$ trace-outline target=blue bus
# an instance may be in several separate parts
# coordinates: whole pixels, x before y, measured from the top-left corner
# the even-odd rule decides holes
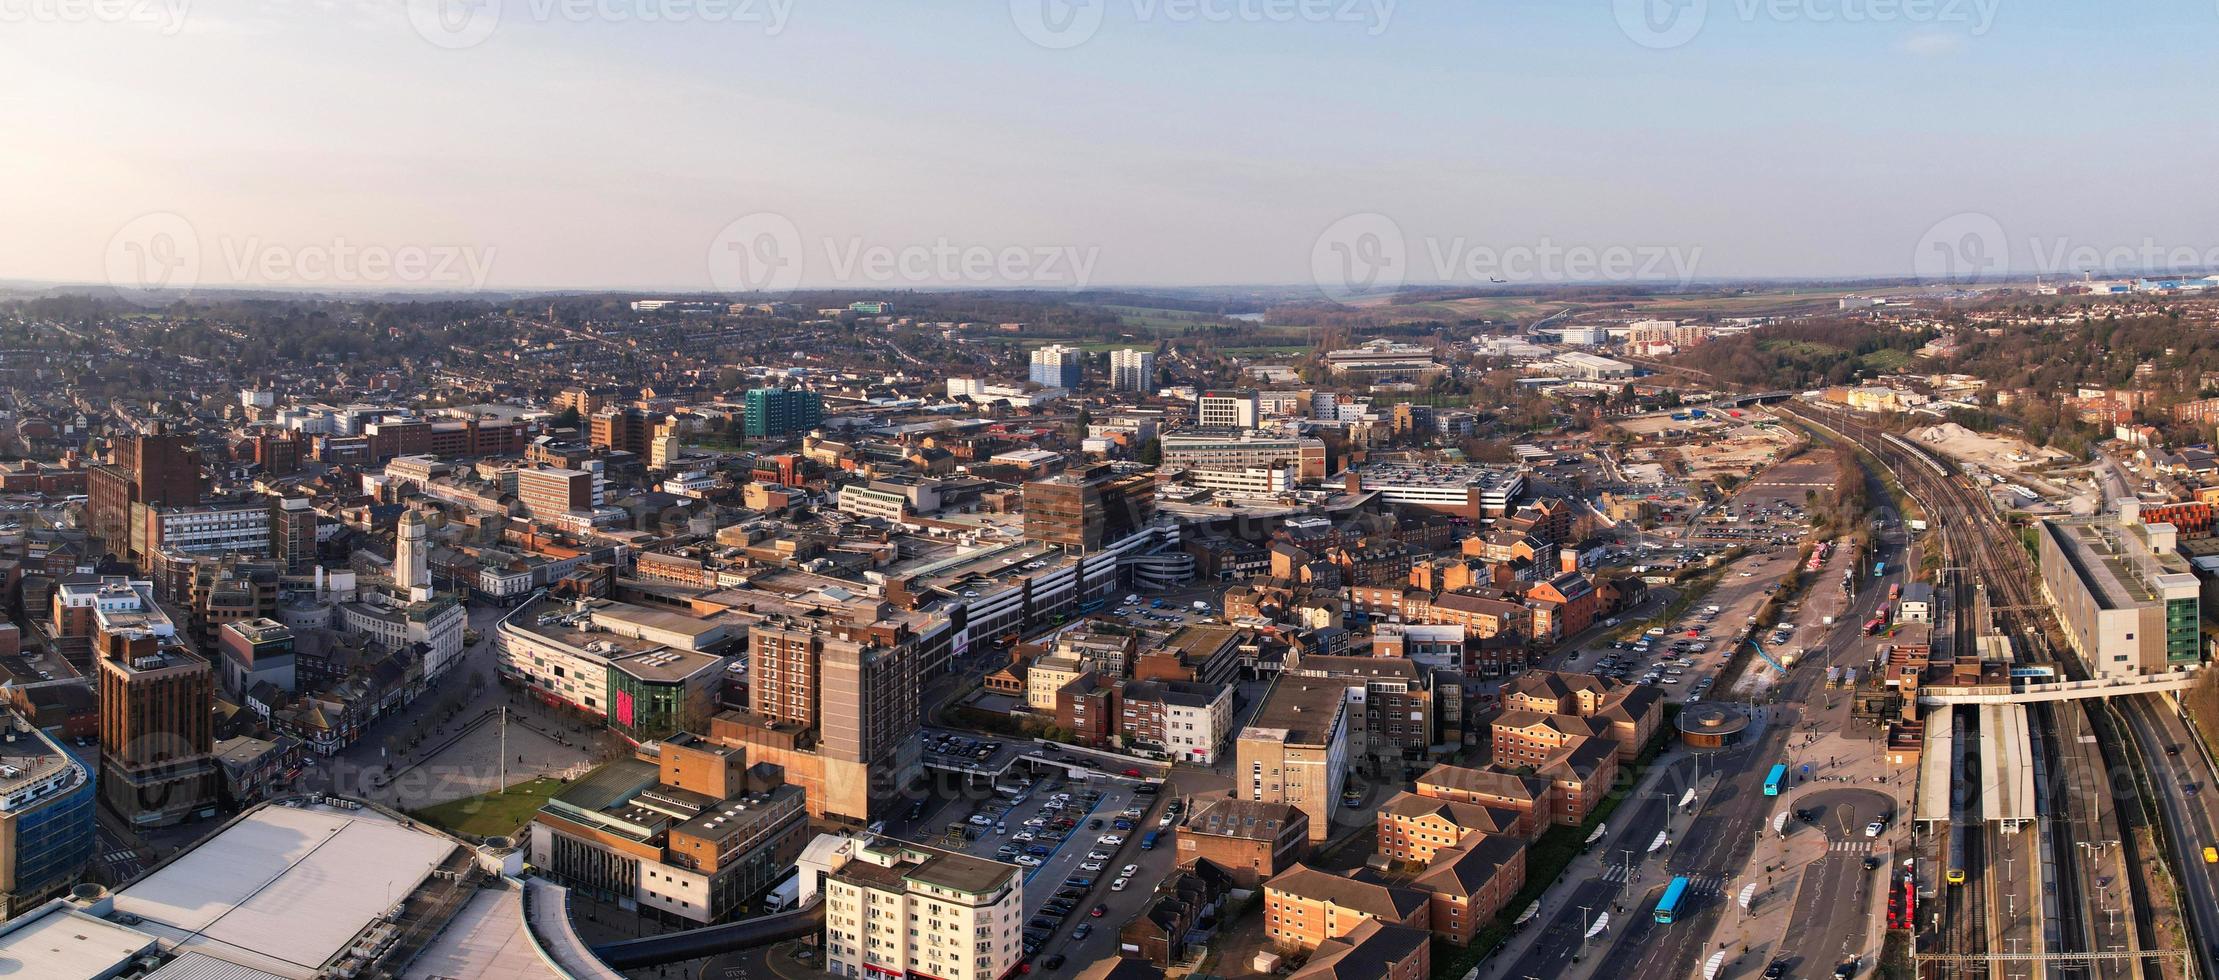
[[[1876,562],[1874,568],[1874,577],[1877,579],[1885,576],[1885,562]]]
[[[1661,924],[1670,924],[1674,921],[1685,893],[1689,886],[1689,879],[1684,876],[1676,876],[1670,882],[1656,908],[1654,914],[1654,921]]]
[[[1141,850],[1151,850],[1156,845],[1158,838],[1158,832],[1154,831],[1149,831],[1142,837],[1139,846]]]
[[[1764,787],[1764,796],[1779,796],[1787,780],[1788,767],[1784,764],[1776,764],[1769,771]]]

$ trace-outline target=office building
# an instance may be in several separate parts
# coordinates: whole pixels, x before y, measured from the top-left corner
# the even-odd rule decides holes
[[[2094,678],[2165,672],[2201,663],[2199,581],[2176,549],[2173,525],[2141,523],[2139,501],[2121,499],[2114,514],[2096,519],[2043,521],[2037,526],[2042,586],[2059,617],[2068,640]]]
[[[1482,464],[1433,464],[1381,463],[1347,471],[1349,492],[1377,492],[1385,502],[1474,520],[1505,516],[1526,488],[1525,472],[1515,468]]]
[[[808,843],[808,821],[801,788],[747,770],[745,752],[682,732],[642,747],[639,755],[602,766],[558,792],[534,815],[526,841],[532,864],[560,882],[605,901],[627,902],[690,922],[708,924],[723,920],[786,874]]]
[[[1101,464],[1069,472],[1050,479],[1025,483],[1022,492],[1026,540],[1062,546],[1083,553],[1090,553],[1135,534],[1149,523],[1155,512],[1155,476],[1147,470],[1121,473],[1110,464]]]
[[[1307,655],[1289,658],[1283,675],[1329,681],[1356,693],[1348,710],[1349,758],[1361,760],[1379,775],[1402,775],[1397,763],[1424,760],[1437,738],[1431,671],[1413,661],[1369,656],[1335,656]]]
[[[1635,373],[1634,367],[1627,363],[1608,358],[1582,352],[1569,352],[1558,356],[1553,364],[1565,377],[1591,381],[1624,379],[1632,377]]]
[[[301,496],[283,496],[272,501],[270,527],[270,555],[289,573],[304,573],[314,565],[318,551],[317,529],[319,518],[310,498]]]
[[[266,683],[285,693],[297,690],[297,680],[294,631],[272,619],[258,618],[226,623],[216,630],[218,658],[224,692],[236,703],[259,684]]]
[[[762,388],[749,391],[745,396],[743,430],[746,438],[754,439],[778,437],[806,431],[819,425],[823,418],[822,397],[817,392],[790,388]]]
[[[601,505],[599,482],[593,472],[573,469],[536,468],[516,471],[517,497],[529,515],[541,517],[591,510]]]
[[[1111,372],[1111,386],[1113,390],[1146,393],[1154,390],[1156,378],[1156,356],[1154,352],[1135,349],[1125,349],[1111,352],[1110,360]]]
[[[63,892],[82,880],[95,852],[95,780],[91,771],[48,735],[12,712],[0,713],[0,726],[5,728],[4,742],[0,742],[0,915],[13,917]]]
[[[200,453],[192,438],[157,427],[153,433],[120,437],[113,446],[113,463],[93,466],[87,474],[87,516],[90,534],[108,551],[134,559],[131,549],[133,505],[156,507],[189,506],[197,504],[205,489]]]
[[[1330,351],[1325,356],[1326,367],[1333,376],[1355,383],[1406,382],[1425,385],[1446,373],[1446,368],[1434,360],[1432,348],[1420,345],[1405,345],[1382,339],[1370,342],[1358,348]]]
[[[1233,790],[1235,797],[1255,802],[1284,803],[1298,807],[1308,819],[1310,839],[1315,842],[1328,838],[1333,808],[1338,805],[1347,772],[1349,747],[1348,684],[1316,678],[1282,676],[1273,686],[1237,739]]]
[[[1259,395],[1253,390],[1236,391],[1205,391],[1198,396],[1196,422],[1200,428],[1241,430],[1256,428],[1261,417]]]
[[[1073,390],[1078,388],[1082,380],[1084,352],[1078,348],[1061,345],[1049,345],[1032,351],[1030,363],[1030,380],[1045,387]]]
[[[802,863],[802,873],[818,882],[824,894],[826,967],[834,976],[851,978],[932,977],[941,980],[997,980],[1013,973],[1022,957],[1023,882],[1019,867],[940,849],[886,838],[845,839],[820,838]]]
[[[111,809],[134,824],[159,827],[176,823],[216,805],[217,773],[211,754],[214,683],[212,665],[183,644],[168,616],[155,605],[151,583],[110,577],[92,585],[93,646],[101,713],[101,792]]]
[[[1271,436],[1249,431],[1224,430],[1214,431],[1189,431],[1161,436],[1162,465],[1168,468],[1183,468],[1196,473],[1243,473],[1261,470],[1281,470],[1292,465],[1298,480],[1321,480],[1326,474],[1326,452],[1324,443],[1316,438]]]
[[[827,755],[844,761],[867,762],[888,757],[917,730],[922,718],[919,696],[921,666],[913,637],[905,626],[889,622],[854,624],[777,616],[750,628],[751,705],[761,717],[815,730]]]
[[[650,454],[652,440],[661,416],[634,408],[610,408],[591,415],[589,430],[590,445],[633,454],[644,459]]]
[[[132,504],[134,523],[130,539],[131,554],[142,557],[165,551],[196,555],[241,555],[266,558],[271,552],[273,511],[267,500],[260,498],[221,503],[178,507]]]

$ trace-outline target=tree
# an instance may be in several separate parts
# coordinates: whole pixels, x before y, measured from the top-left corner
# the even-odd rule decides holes
[[[1152,466],[1160,466],[1162,461],[1162,453],[1160,439],[1151,438],[1140,447],[1136,453],[1136,461]]]

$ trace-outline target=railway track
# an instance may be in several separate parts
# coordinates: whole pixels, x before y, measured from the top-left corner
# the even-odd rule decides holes
[[[1908,496],[1925,511],[1928,528],[1942,540],[1952,611],[1949,629],[1955,657],[1977,657],[1979,637],[1998,632],[2009,638],[2012,662],[2049,667],[2074,680],[2086,677],[2075,658],[2056,658],[2049,638],[2055,624],[2037,586],[2038,574],[2013,532],[1986,503],[1983,492],[1910,440],[1838,412],[1813,420],[1848,437],[1882,461]],[[2045,867],[2052,892],[2028,896],[2048,911],[2057,953],[2094,952],[2095,925],[2083,904],[2097,890],[2077,852],[2079,844],[2095,840],[2101,828],[2088,826],[2068,813],[2040,820],[2043,841],[2057,858]],[[1965,871],[1965,883],[1950,888],[1940,953],[1984,955],[1996,938],[1990,927],[1993,830],[1977,823],[1978,831],[1952,835],[1951,865]],[[2038,750],[2052,769],[2046,789],[2071,786],[2073,773],[2084,773],[2091,753],[2085,744],[2066,745],[2057,738],[2057,714],[2083,714],[2081,707],[2032,706],[2043,743]],[[1992,977],[1989,968],[1960,961],[1955,969],[1927,972],[1932,976]],[[2139,881],[2116,883],[2131,915]],[[2062,727],[2077,734],[2084,718],[2072,718]],[[1977,804],[1977,788],[1968,802]]]

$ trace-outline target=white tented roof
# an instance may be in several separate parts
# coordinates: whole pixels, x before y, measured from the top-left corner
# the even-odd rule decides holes
[[[2034,793],[2030,735],[2026,705],[2013,703],[1982,705],[1982,800],[1986,820],[2000,822],[2010,829],[2034,820]]]
[[[1948,704],[1929,708],[1924,717],[1925,729],[1914,817],[1920,821],[1946,821],[1952,819],[1951,802],[1953,790],[1954,730],[1954,708]]]

